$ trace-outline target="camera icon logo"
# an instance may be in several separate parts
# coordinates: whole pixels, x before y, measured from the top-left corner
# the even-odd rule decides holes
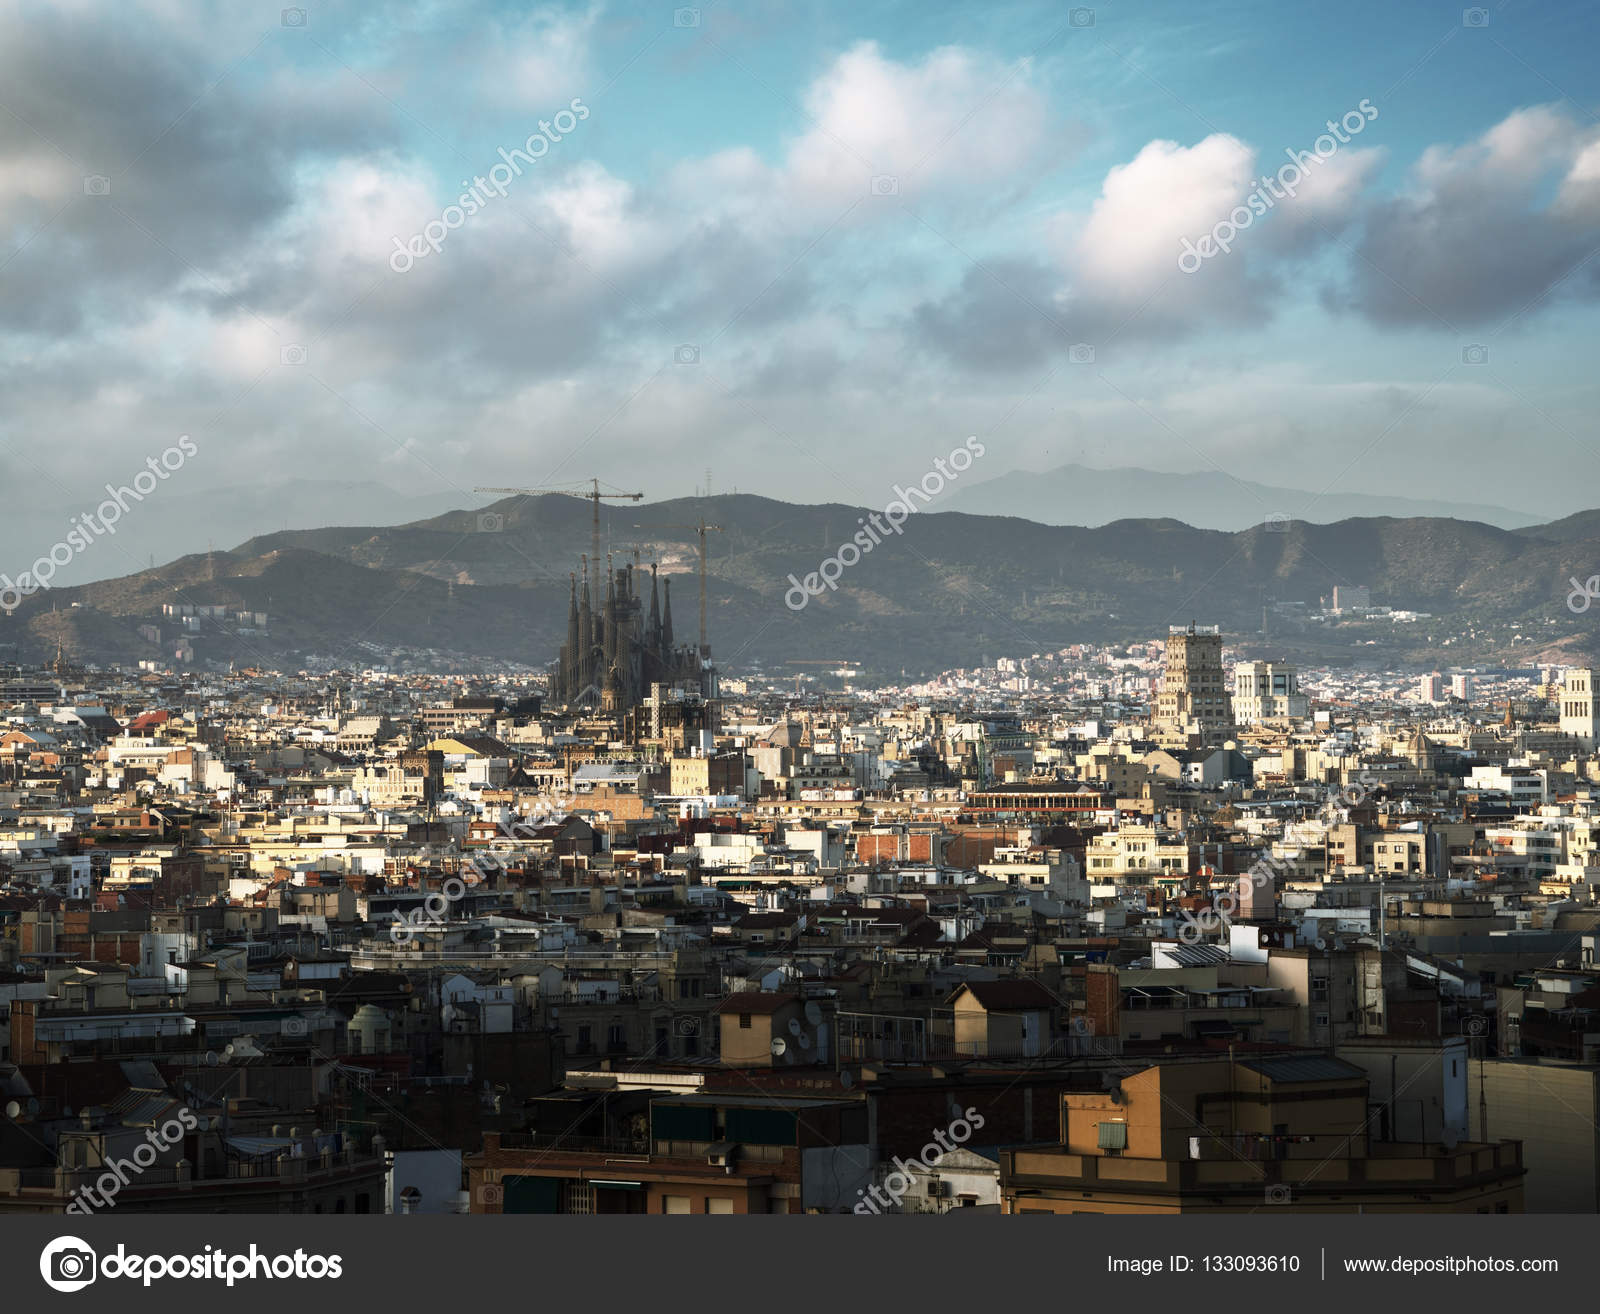
[[[1483,344],[1469,344],[1462,349],[1462,364],[1467,365],[1487,365],[1489,358],[1489,348]]]
[[[1265,1202],[1270,1205],[1282,1205],[1292,1203],[1292,1192],[1289,1186],[1282,1184],[1277,1184],[1267,1188],[1265,1192]]]
[[[1071,346],[1068,353],[1070,362],[1075,364],[1094,363],[1096,358],[1095,349],[1093,345],[1085,343],[1078,343]]]
[[[480,533],[499,533],[503,531],[504,523],[504,518],[502,514],[495,512],[481,512],[477,518],[477,528]]]
[[[674,11],[674,26],[680,28],[694,28],[700,26],[700,10],[696,8],[679,8]]]
[[[674,362],[679,365],[694,365],[700,363],[700,350],[697,345],[689,344],[683,344],[676,348],[674,354]]]
[[[298,7],[292,7],[281,10],[281,23],[284,28],[302,28],[306,26],[306,10]]]
[[[899,181],[896,176],[888,175],[876,175],[871,178],[869,184],[869,195],[881,197],[899,195],[900,191]]]
[[[1474,1015],[1465,1019],[1463,1027],[1463,1034],[1475,1037],[1486,1035],[1488,1029],[1487,1018],[1481,1015]]]
[[[285,365],[303,365],[307,359],[307,353],[305,347],[299,344],[287,344],[280,349],[280,362]]]
[[[696,1016],[680,1016],[675,1021],[675,1034],[680,1037],[700,1036],[702,1029],[702,1020]]]
[[[303,1037],[307,1035],[308,1029],[306,1018],[296,1016],[284,1019],[281,1030],[283,1035],[287,1037]]]
[[[1069,10],[1069,26],[1076,28],[1087,28],[1095,25],[1095,10],[1091,8],[1079,7]]]
[[[75,1292],[94,1283],[97,1276],[97,1255],[87,1244],[77,1237],[63,1236],[49,1243],[41,1253],[40,1272],[45,1284],[59,1292]]]
[[[110,194],[111,188],[110,178],[103,175],[86,175],[83,180],[83,186],[84,194],[90,196],[105,196]]]
[[[1489,25],[1490,14],[1486,8],[1475,7],[1464,10],[1462,16],[1462,23],[1465,28],[1483,28]]]
[[[1292,519],[1285,513],[1272,513],[1265,517],[1263,528],[1267,532],[1287,533],[1291,527]]]
[[[504,1195],[503,1187],[497,1183],[482,1183],[477,1190],[477,1198],[480,1205],[500,1207],[503,1203]]]

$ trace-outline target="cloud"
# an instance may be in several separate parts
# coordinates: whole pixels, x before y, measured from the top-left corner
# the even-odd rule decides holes
[[[951,47],[936,49],[915,65],[886,60],[875,42],[862,42],[839,57],[808,89],[804,103],[814,125],[789,148],[780,185],[785,200],[807,207],[863,196],[875,175],[893,178],[901,194],[914,197],[953,186],[980,187],[1009,179],[1036,155],[1044,134],[1047,108],[1031,82],[1028,62],[1011,65],[973,51]]]
[[[1187,242],[1194,242],[1229,217],[1279,164],[1260,160],[1256,149],[1232,135],[1218,133],[1189,146],[1168,140],[1153,141],[1107,172],[1088,213],[1060,212],[1047,219],[1044,245],[1056,258],[1053,266],[1026,255],[1012,254],[964,275],[958,289],[916,307],[911,323],[926,345],[969,367],[1027,369],[1070,342],[1173,338],[1217,323],[1270,319],[1285,286],[1286,260],[1304,256],[1351,222],[1381,160],[1381,152],[1350,147],[1308,168],[1304,183],[1236,236],[1234,247],[1184,274],[1178,262]]]
[[[1516,111],[1473,142],[1457,148],[1429,147],[1412,170],[1406,193],[1370,206],[1342,302],[1380,324],[1464,327],[1492,324],[1535,305],[1552,293],[1577,298],[1593,298],[1598,284],[1592,274],[1569,279],[1600,241],[1600,130],[1580,125],[1555,107],[1539,106]]]
[[[912,311],[910,328],[923,344],[939,356],[972,371],[1008,373],[1031,370],[1060,353],[1091,330],[1078,333],[1067,322],[1058,294],[1049,290],[1060,284],[1059,272],[1039,262],[1018,258],[988,261],[968,269],[958,288],[943,299],[924,302]]]

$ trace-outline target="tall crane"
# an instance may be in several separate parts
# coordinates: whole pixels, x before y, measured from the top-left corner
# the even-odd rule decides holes
[[[697,534],[699,539],[699,651],[702,659],[709,657],[709,648],[707,640],[707,612],[708,532],[725,532],[722,526],[708,523],[702,519],[697,525],[634,526],[638,528],[650,528],[686,530]]]
[[[509,488],[483,487],[475,488],[474,492],[513,495],[559,494],[579,497],[592,502],[592,526],[590,562],[590,572],[598,571],[600,536],[600,504],[602,500],[614,500],[643,501],[645,494],[615,490],[602,492],[600,480],[593,478],[575,482],[579,485],[587,481],[591,486],[591,491],[575,493],[573,484],[560,487],[536,488]],[[599,597],[599,579],[587,579],[595,598]]]

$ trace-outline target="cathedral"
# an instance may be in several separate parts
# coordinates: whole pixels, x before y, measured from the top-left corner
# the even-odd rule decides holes
[[[674,643],[669,579],[658,579],[655,566],[650,569],[648,604],[639,591],[642,572],[636,563],[614,570],[608,557],[604,600],[597,609],[591,599],[588,560],[585,555],[581,587],[576,573],[572,576],[567,640],[560,651],[553,695],[562,705],[597,704],[603,712],[622,715],[649,697],[653,685],[693,685],[709,696],[715,675],[708,662],[709,652]]]

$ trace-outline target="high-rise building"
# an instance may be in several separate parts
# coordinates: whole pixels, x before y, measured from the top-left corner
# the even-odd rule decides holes
[[[1560,697],[1560,716],[1559,725],[1561,732],[1576,736],[1585,748],[1592,748],[1600,738],[1600,716],[1597,711],[1594,689],[1594,671],[1590,668],[1576,668],[1565,671]]]
[[[1371,608],[1370,589],[1365,586],[1352,586],[1336,585],[1333,590],[1332,601],[1332,610],[1340,613],[1354,610]]]
[[[1437,671],[1420,677],[1418,691],[1421,701],[1431,704],[1438,704],[1444,701],[1444,687],[1442,674]]]
[[[1234,728],[1222,661],[1222,640],[1218,626],[1197,626],[1192,623],[1187,627],[1171,627],[1166,643],[1163,683],[1157,701],[1156,727],[1161,738],[1176,742],[1198,741],[1201,746],[1220,744],[1228,738]]]
[[[1472,676],[1468,674],[1456,674],[1451,676],[1450,687],[1451,696],[1464,702],[1470,702],[1472,697]]]
[[[1299,691],[1297,669],[1293,664],[1281,662],[1238,663],[1234,669],[1233,719],[1240,725],[1253,725],[1271,719],[1302,718],[1309,715],[1309,699]]]

